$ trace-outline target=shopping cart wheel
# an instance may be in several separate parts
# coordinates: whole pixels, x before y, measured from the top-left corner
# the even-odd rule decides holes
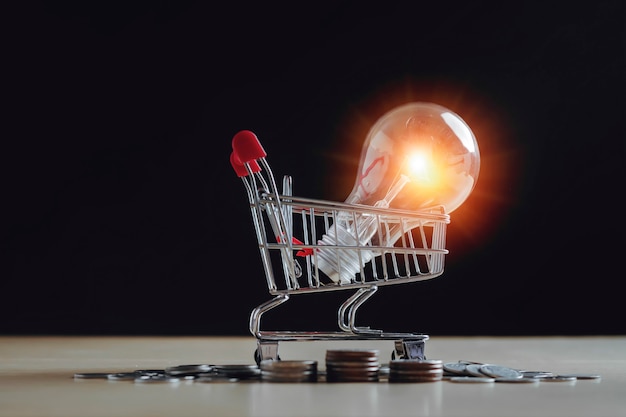
[[[415,359],[422,360],[426,359],[424,352],[424,340],[420,339],[416,340],[406,339],[404,340],[399,340],[395,342],[395,349],[392,353],[392,359]]]
[[[254,352],[254,359],[258,366],[262,360],[281,360],[280,356],[278,353],[278,343],[272,342],[274,343],[258,342],[257,348]]]

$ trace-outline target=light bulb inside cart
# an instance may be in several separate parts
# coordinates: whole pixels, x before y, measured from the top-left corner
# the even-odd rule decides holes
[[[477,141],[472,131],[461,117],[445,107],[433,103],[415,102],[398,107],[383,115],[371,128],[364,142],[354,187],[345,202],[349,204],[416,211],[442,210],[449,214],[460,206],[470,195],[476,183],[480,167],[480,156]],[[335,218],[335,223],[322,238],[319,243],[326,246],[381,247],[391,247],[406,231],[417,225],[405,224],[382,224],[385,233],[381,233],[381,221],[372,216],[347,217],[339,213]],[[317,266],[335,282],[349,283],[363,265],[379,254],[376,250],[338,250],[320,250],[316,258]]]

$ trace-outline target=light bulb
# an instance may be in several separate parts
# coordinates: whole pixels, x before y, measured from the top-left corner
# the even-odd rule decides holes
[[[460,206],[468,197],[474,188],[480,168],[480,156],[477,141],[471,129],[459,115],[440,105],[426,102],[413,102],[398,107],[383,115],[370,129],[363,146],[354,188],[345,202],[349,204],[417,211],[439,209],[449,214]],[[418,225],[394,224],[385,226],[385,230],[379,233],[380,224],[374,216],[357,216],[337,214],[333,224],[318,243],[322,245],[343,246],[374,246],[391,247],[404,233]],[[349,283],[365,264],[380,253],[374,250],[346,250],[332,251],[320,250],[315,261],[318,267],[335,282]]]

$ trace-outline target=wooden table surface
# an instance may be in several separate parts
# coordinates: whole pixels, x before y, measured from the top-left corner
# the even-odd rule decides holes
[[[388,416],[574,416],[597,417],[626,416],[626,336],[550,337],[431,337],[426,343],[427,358],[451,362],[463,360],[497,364],[519,369],[549,371],[560,374],[583,373],[601,375],[601,379],[565,382],[462,384],[445,380],[427,383],[390,383],[385,381],[366,383],[299,383],[243,382],[211,383],[182,380],[178,383],[136,383],[132,381],[86,380],[73,378],[76,372],[113,372],[143,369],[156,369],[185,364],[254,364],[255,339],[251,337],[134,337],[0,336],[0,416],[81,416],[178,416]],[[279,343],[281,359],[315,359],[323,370],[325,351],[332,348],[379,348],[382,363],[391,355],[393,341],[299,341]]]

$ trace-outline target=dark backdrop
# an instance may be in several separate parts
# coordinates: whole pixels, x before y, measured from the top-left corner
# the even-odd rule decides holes
[[[359,324],[393,330],[444,334],[624,334],[624,228],[623,203],[626,155],[625,116],[625,9],[623,1],[565,2],[390,2],[368,5],[362,2],[294,3],[279,7],[257,2],[32,2],[5,13],[8,23],[3,40],[3,114],[0,332],[7,334],[246,334],[250,310],[269,298],[244,188],[230,166],[231,137],[240,129],[252,129],[260,137],[276,176],[292,175],[296,195],[343,201],[352,188],[361,145],[368,128],[387,110],[409,101],[434,101],[456,111],[474,129],[481,150],[482,168],[474,194],[451,217],[445,274],[433,281],[382,288],[359,312]],[[335,329],[336,308],[349,293],[298,295],[265,317],[267,328],[317,330]]]

